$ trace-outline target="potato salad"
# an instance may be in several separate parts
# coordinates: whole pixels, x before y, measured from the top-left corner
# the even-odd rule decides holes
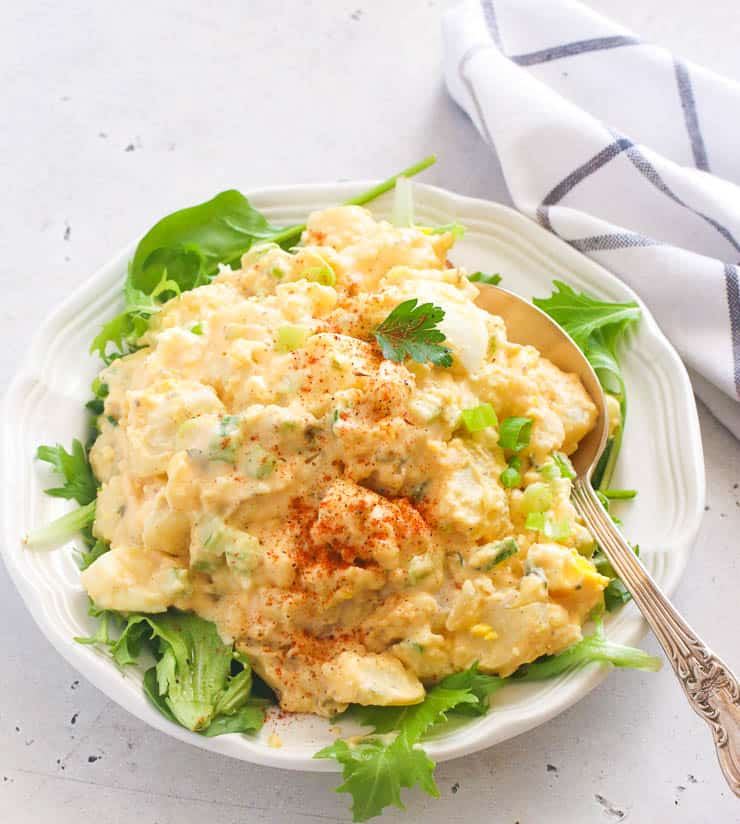
[[[111,547],[82,573],[82,584],[98,609],[159,614],[173,607],[211,620],[275,692],[284,711],[331,716],[351,705],[415,705],[438,680],[476,663],[482,672],[508,676],[521,665],[579,642],[583,624],[609,582],[589,560],[595,546],[569,501],[572,471],[567,457],[594,425],[598,412],[577,377],[561,371],[533,348],[510,343],[503,321],[476,306],[477,284],[447,259],[455,233],[376,221],[364,207],[342,206],[311,214],[300,245],[287,252],[275,244],[255,244],[236,269],[224,266],[213,280],[164,303],[133,353],[113,360],[99,375],[108,390],[90,462],[99,483],[93,534]],[[421,357],[415,334],[429,324],[434,309],[435,352]]]

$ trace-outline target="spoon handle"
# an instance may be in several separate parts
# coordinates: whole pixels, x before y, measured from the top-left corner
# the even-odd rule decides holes
[[[661,645],[692,707],[711,726],[716,750],[724,776],[735,795],[740,796],[740,687],[734,674],[704,643],[678,613],[638,559],[603,507],[587,478],[579,477],[573,484],[573,504],[630,593]]]

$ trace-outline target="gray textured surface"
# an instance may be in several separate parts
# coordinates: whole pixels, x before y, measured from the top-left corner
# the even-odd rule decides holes
[[[424,179],[469,194],[508,201],[497,164],[444,92],[440,78],[439,14],[446,4],[425,0],[352,0],[279,4],[262,0],[235,2],[48,2],[30,1],[6,10],[0,36],[0,79],[5,104],[0,139],[0,227],[3,345],[0,349],[0,385],[5,385],[41,317],[77,283],[160,215],[226,187],[379,176],[437,150],[441,162]],[[69,824],[86,821],[156,824],[347,821],[346,799],[331,792],[335,777],[287,773],[226,760],[172,741],[127,715],[78,677],[43,639],[0,567],[0,818],[9,824]],[[653,676],[619,672],[574,708],[538,730],[477,755],[439,767],[440,801],[409,795],[410,812],[388,814],[388,821],[469,822],[488,820],[503,824],[670,821],[679,824],[738,821],[738,808],[719,777],[707,731],[687,708],[669,671]],[[676,601],[700,632],[736,666],[740,665],[737,624],[740,446],[707,414],[701,413],[708,472],[708,506],[701,533]],[[740,59],[734,35],[740,27],[740,6],[723,2],[704,4],[699,17],[695,0],[601,0],[589,4],[691,58],[740,79]]]

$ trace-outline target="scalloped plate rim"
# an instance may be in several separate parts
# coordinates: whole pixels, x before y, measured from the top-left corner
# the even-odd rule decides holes
[[[504,205],[452,193],[439,187],[414,183],[418,208],[433,207],[444,213],[474,212],[468,217],[492,225],[500,224],[521,240],[527,249],[573,269],[576,278],[602,287],[615,296],[638,301],[643,311],[643,329],[649,333],[651,343],[668,357],[677,385],[673,387],[689,414],[685,422],[685,450],[696,473],[694,506],[684,512],[682,538],[671,554],[672,562],[666,592],[673,592],[687,563],[690,546],[698,533],[704,502],[705,478],[698,418],[688,375],[680,359],[639,297],[608,271],[576,251],[526,217]],[[253,763],[303,771],[333,772],[338,769],[332,762],[312,760],[304,754],[291,755],[288,751],[258,746],[244,736],[227,736],[211,739],[198,736],[170,722],[122,688],[123,678],[111,661],[63,637],[45,615],[34,611],[39,591],[25,578],[10,546],[19,546],[19,535],[11,533],[13,495],[5,493],[4,502],[4,541],[0,548],[9,574],[42,633],[67,661],[111,699],[153,727],[186,743]],[[508,708],[497,717],[505,719],[497,725],[495,711],[475,723],[475,735],[465,737],[463,727],[424,746],[436,761],[453,759],[483,749],[532,729],[567,709],[602,682],[610,669],[604,666],[594,666],[569,674],[528,711],[526,707]],[[9,457],[15,424],[15,408],[26,397],[25,383],[34,380],[46,364],[38,365],[46,351],[49,336],[64,331],[64,317],[87,296],[94,296],[96,288],[119,276],[139,239],[128,245],[75,289],[39,326],[25,357],[9,386],[3,404],[3,477],[9,490]],[[244,192],[255,204],[267,211],[288,211],[300,197],[311,199],[314,208],[334,203],[378,181],[353,181],[340,183],[302,184],[260,188]],[[632,605],[616,616],[623,643],[636,643],[646,634],[646,626]]]

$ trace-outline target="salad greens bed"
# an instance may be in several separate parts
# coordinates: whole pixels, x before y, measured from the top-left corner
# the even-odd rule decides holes
[[[351,707],[346,713],[373,732],[347,740],[339,739],[316,754],[319,759],[334,759],[342,766],[343,782],[337,790],[351,795],[354,821],[366,821],[391,804],[403,808],[400,789],[418,786],[433,797],[440,795],[434,779],[434,764],[419,743],[454,715],[472,718],[487,713],[491,695],[508,683],[540,681],[593,662],[656,671],[661,662],[638,649],[611,643],[604,637],[600,615],[594,615],[595,631],[558,655],[542,657],[505,678],[480,672],[476,665],[449,676],[429,689],[423,703],[405,707]],[[258,732],[274,695],[252,672],[249,660],[220,638],[215,625],[197,616],[173,610],[157,615],[125,614],[99,609],[91,603],[88,613],[99,621],[95,636],[75,640],[103,648],[121,669],[145,658],[153,662],[144,675],[144,689],[152,704],[169,720],[203,736]],[[241,256],[255,244],[274,243],[288,249],[298,244],[305,225],[276,228],[237,191],[228,190],[202,204],[173,213],[157,223],[141,240],[131,261],[123,290],[125,305],[121,313],[103,326],[90,347],[106,364],[135,350],[152,317],[173,297],[210,281],[224,265],[238,264]],[[609,489],[622,441],[627,409],[625,386],[618,359],[618,346],[626,330],[640,318],[636,303],[610,303],[597,300],[556,280],[553,295],[533,302],[558,322],[588,357],[606,391],[617,399],[622,413],[592,480],[607,511],[612,500],[633,498],[635,491]],[[83,570],[110,548],[92,534],[98,485],[88,461],[88,451],[98,434],[97,420],[103,413],[107,387],[97,379],[92,384],[93,398],[86,405],[90,413],[90,436],[86,445],[75,439],[69,453],[60,445],[38,447],[37,458],[51,465],[61,484],[46,490],[48,495],[74,500],[79,507],[45,527],[30,532],[25,541],[30,548],[57,546],[80,532],[86,547],[77,560]],[[441,308],[411,300],[400,304],[374,332],[385,357],[399,362],[406,356],[448,367],[453,360],[437,325],[445,313]],[[436,162],[432,155],[347,202],[361,206],[399,185],[393,216],[398,225],[413,225],[413,209],[407,179]],[[605,608],[611,612],[631,597],[598,547],[593,558],[599,571],[611,579],[605,593]],[[529,440],[530,419],[505,420],[501,434],[515,451]],[[520,483],[520,461],[515,454],[500,478],[506,487]],[[467,427],[486,426],[493,410],[487,404],[470,411]],[[475,272],[469,280],[496,285],[502,276]],[[552,470],[565,477],[573,477],[569,462],[563,457]],[[423,230],[465,232],[455,224]]]

